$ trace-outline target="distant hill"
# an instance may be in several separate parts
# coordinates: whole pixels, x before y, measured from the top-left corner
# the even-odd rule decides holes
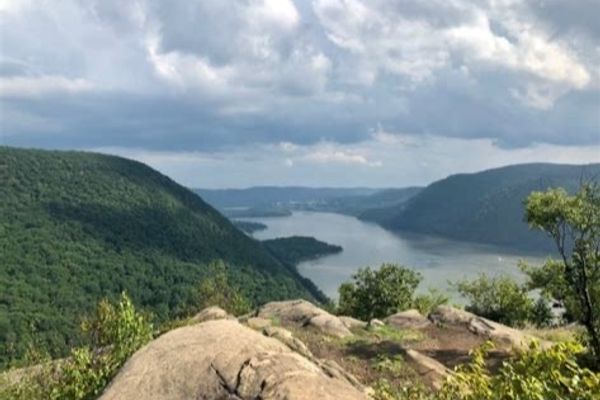
[[[556,187],[562,187],[571,192],[575,191],[579,186],[581,179],[600,179],[600,163],[582,166],[547,164],[540,163],[509,166],[471,174],[457,174],[431,184],[403,205],[396,207],[385,207],[363,213],[360,218],[376,222],[391,230],[402,230],[443,236],[454,239],[492,244],[524,249],[545,251],[553,248],[552,244],[543,233],[531,231],[523,220],[524,210],[523,201],[533,191]]]
[[[321,203],[313,204],[309,204],[304,207],[306,210],[323,211],[332,212],[355,216],[368,216],[373,213],[377,213],[379,209],[387,209],[392,207],[399,208],[423,189],[420,187],[405,187],[407,188],[387,189],[383,189],[371,194],[339,197],[328,199]]]
[[[297,203],[301,203],[320,202],[328,199],[351,196],[364,196],[372,194],[380,190],[378,189],[362,188],[324,188],[263,186],[240,189],[193,189],[195,193],[201,196],[206,202],[219,209],[226,208],[245,207],[250,208],[260,208],[291,205]]]
[[[413,187],[393,189],[353,188],[319,188],[297,187],[254,187],[246,189],[222,189],[217,190],[205,189],[193,189],[205,200],[231,218],[264,217],[289,216],[293,210],[331,212],[357,216],[373,209],[396,206],[404,203],[423,188]]]
[[[301,277],[289,264],[279,261],[259,242],[247,236],[194,193],[141,163],[117,157],[89,153],[30,150],[0,147],[0,308],[0,369],[9,359],[21,357],[27,344],[35,340],[54,355],[60,355],[77,340],[76,333],[80,315],[89,312],[102,296],[115,296],[125,290],[137,303],[155,314],[159,321],[173,317],[207,273],[207,263],[220,258],[230,265],[231,280],[257,305],[269,300],[301,297],[324,300],[323,296],[311,282]]]

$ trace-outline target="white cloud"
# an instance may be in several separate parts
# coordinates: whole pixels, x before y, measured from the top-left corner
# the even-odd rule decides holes
[[[493,67],[521,73],[515,77],[515,84],[529,85],[530,78],[526,74],[530,74],[545,83],[560,86],[562,90],[552,90],[555,96],[543,97],[544,106],[540,107],[541,98],[533,102],[530,97],[523,97],[525,104],[540,108],[545,108],[571,89],[582,89],[591,83],[590,66],[586,66],[567,49],[565,43],[558,43],[552,40],[551,35],[533,25],[529,20],[531,16],[520,2],[476,2],[461,0],[450,2],[433,1],[427,5],[400,1],[393,2],[374,0],[314,0],[314,9],[330,41],[349,54],[344,61],[354,66],[349,72],[354,82],[372,86],[379,75],[393,74],[408,78],[414,85],[404,87],[415,89],[414,83],[427,82],[457,61],[462,60],[461,68],[471,68],[475,70],[483,63]],[[444,12],[449,16],[444,19]]]
[[[322,149],[310,153],[303,157],[303,160],[312,161],[320,163],[330,163],[353,164],[363,165],[373,167],[378,167],[383,165],[380,161],[370,161],[363,155],[355,151],[349,152],[341,150],[336,150],[332,148]]]
[[[0,97],[17,98],[34,97],[38,97],[51,94],[73,94],[92,90],[95,88],[92,83],[84,79],[71,79],[61,76],[50,76],[49,75],[36,77],[22,76],[4,78],[0,78]]]

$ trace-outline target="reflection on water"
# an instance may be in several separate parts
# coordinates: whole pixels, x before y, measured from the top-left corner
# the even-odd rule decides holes
[[[295,235],[312,236],[322,241],[343,246],[343,252],[341,253],[302,263],[298,267],[299,272],[312,280],[330,297],[337,298],[337,288],[344,281],[348,279],[359,267],[370,266],[376,267],[385,262],[397,263],[412,267],[421,272],[424,278],[422,288],[438,288],[445,291],[449,290],[448,282],[475,276],[479,273],[496,274],[502,273],[521,278],[516,262],[521,259],[533,263],[540,263],[544,257],[502,249],[496,247],[448,240],[437,237],[404,233],[397,234],[389,232],[374,224],[361,221],[355,218],[331,213],[295,212],[292,216],[286,217],[247,219],[267,224],[268,229],[253,234],[258,240]]]

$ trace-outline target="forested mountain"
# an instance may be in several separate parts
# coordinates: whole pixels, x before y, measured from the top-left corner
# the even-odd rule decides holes
[[[552,248],[552,243],[542,233],[531,231],[523,220],[523,201],[533,191],[556,187],[562,187],[571,192],[575,191],[583,180],[598,180],[600,176],[600,163],[582,166],[549,164],[538,163],[509,166],[471,174],[457,174],[433,183],[400,207],[383,208],[363,214],[361,218],[377,222],[390,230],[403,230],[443,236],[454,239],[494,244],[518,248],[544,251]]]
[[[219,258],[228,264],[231,281],[250,299],[257,304],[268,300],[301,297],[323,300],[322,294],[308,281],[300,277],[293,267],[276,259],[263,245],[244,234],[194,193],[141,163],[117,157],[90,153],[29,150],[0,147],[0,319],[0,367],[10,359],[22,356],[27,344],[35,340],[54,355],[60,355],[77,341],[76,332],[80,316],[90,311],[102,296],[114,297],[124,290],[140,305],[155,314],[159,321],[173,317],[188,299],[208,271],[207,264]]]

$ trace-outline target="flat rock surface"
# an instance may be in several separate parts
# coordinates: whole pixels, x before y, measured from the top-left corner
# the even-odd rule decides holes
[[[536,339],[532,336],[526,334],[521,331],[496,322],[491,321],[464,310],[459,309],[446,305],[439,306],[429,315],[429,319],[436,324],[443,324],[463,327],[473,334],[486,339],[490,339],[499,344],[509,347],[522,348],[527,347],[532,340],[536,340],[544,346],[549,345],[549,343]]]
[[[232,320],[222,319],[197,324],[176,329],[154,340],[134,354],[126,363],[100,398],[104,400],[132,400],[136,399],[161,400],[199,399],[204,400],[231,399],[244,400],[248,399],[327,400],[341,399],[352,400],[366,400],[367,396],[346,380],[325,370],[313,362],[298,354],[276,339],[267,337]]]

